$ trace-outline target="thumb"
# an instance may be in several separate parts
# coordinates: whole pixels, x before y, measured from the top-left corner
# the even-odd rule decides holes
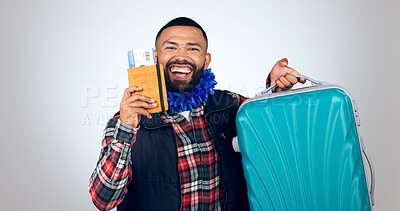
[[[288,65],[288,59],[286,58],[281,59],[279,62],[278,62],[280,66],[287,67]]]

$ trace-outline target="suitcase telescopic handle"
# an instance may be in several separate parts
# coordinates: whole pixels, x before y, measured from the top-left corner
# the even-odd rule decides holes
[[[311,82],[312,86],[316,86],[320,85],[327,84],[327,82],[316,80],[304,75],[293,75],[294,77],[299,78],[299,79],[303,77],[307,80]],[[276,83],[272,85],[266,89],[255,95],[257,96],[267,94],[271,94],[273,89],[278,85]]]
[[[311,82],[312,86],[322,85],[327,84],[327,82],[314,79],[304,75],[293,75],[294,77],[299,78],[299,79],[303,77],[307,80]]]

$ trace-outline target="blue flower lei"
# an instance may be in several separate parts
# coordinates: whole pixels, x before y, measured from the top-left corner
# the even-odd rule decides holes
[[[173,113],[176,112],[176,113],[185,111],[189,111],[193,109],[198,107],[201,103],[206,102],[209,94],[214,94],[214,88],[217,83],[215,80],[215,75],[211,72],[211,68],[204,70],[202,77],[200,81],[192,90],[185,92],[181,94],[176,92],[172,92],[168,91],[167,94],[168,104],[169,108],[169,112]]]

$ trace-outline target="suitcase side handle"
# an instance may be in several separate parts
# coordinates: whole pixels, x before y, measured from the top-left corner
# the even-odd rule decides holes
[[[372,161],[369,156],[366,150],[362,137],[360,137],[361,143],[362,151],[368,163],[370,171],[371,179],[370,189],[370,193],[371,205],[373,206],[375,205],[374,198],[375,180],[375,173],[374,168],[372,162]]]
[[[327,84],[327,82],[316,80],[304,75],[292,75],[295,77],[301,79],[299,78],[304,77],[306,80],[310,81],[312,86],[315,86]],[[273,89],[278,85],[276,83],[272,85],[266,89],[255,95],[257,96],[267,94],[271,94]]]

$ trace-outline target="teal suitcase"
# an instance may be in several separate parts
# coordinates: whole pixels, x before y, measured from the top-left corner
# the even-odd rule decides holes
[[[242,155],[243,166],[248,189],[248,194],[251,210],[286,210],[290,211],[299,210],[311,210],[315,211],[325,210],[346,211],[371,210],[373,205],[374,179],[373,167],[367,154],[358,130],[359,120],[357,107],[347,91],[339,86],[331,85],[306,77],[314,86],[274,93],[270,91],[273,87],[264,91],[259,95],[244,102],[238,110],[236,120],[239,148]],[[366,172],[371,172],[367,179]],[[371,181],[368,189],[367,180]]]

